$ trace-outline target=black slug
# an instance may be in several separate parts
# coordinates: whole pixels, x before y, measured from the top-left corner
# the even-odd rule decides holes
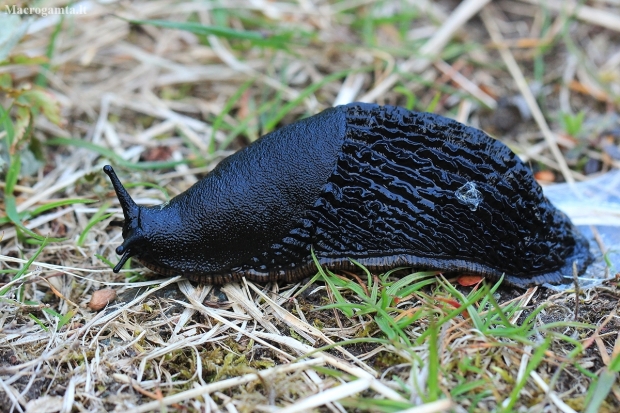
[[[334,269],[355,269],[352,258],[376,272],[399,266],[483,275],[520,287],[547,282],[558,283],[566,276],[572,277],[574,261],[580,274],[592,260],[588,243],[565,215],[547,201],[529,169],[508,147],[483,132],[438,115],[414,112],[398,107],[356,103],[332,108],[271,133],[222,161],[212,172],[185,192],[162,205],[146,207],[135,204],[109,165],[103,168],[111,180],[124,213],[123,242],[115,251],[123,257],[113,270],[118,272],[130,256],[162,275],[182,275],[199,283],[222,283],[244,277],[255,281],[298,280],[317,271],[310,254],[313,250],[321,264]]]

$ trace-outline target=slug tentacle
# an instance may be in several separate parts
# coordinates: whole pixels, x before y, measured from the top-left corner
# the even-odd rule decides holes
[[[116,248],[116,253],[122,256],[118,264],[114,267],[113,271],[118,273],[129,258],[135,255],[135,248],[131,248],[142,242],[144,237],[141,233],[139,226],[140,208],[130,196],[118,178],[114,170],[110,165],[106,165],[103,169],[105,173],[109,176],[122,208],[125,220],[124,222],[118,221],[112,221],[109,225],[116,226],[122,226],[124,242],[120,246]]]
[[[109,165],[104,168],[111,180],[124,211],[123,243],[116,251],[122,258],[115,271],[132,255],[149,268],[166,275],[181,274],[197,282],[221,283],[246,277],[258,281],[297,280],[315,272],[311,253],[313,249],[320,264],[336,269],[355,269],[350,257],[375,272],[399,266],[450,272],[464,272],[484,275],[520,287],[547,282],[558,283],[572,276],[574,261],[580,274],[592,260],[588,242],[566,217],[545,198],[531,171],[508,147],[478,130],[437,115],[413,112],[397,107],[357,103],[333,108],[269,134],[225,160],[193,187],[160,207],[139,207],[133,202]]]
[[[123,245],[117,247],[115,251],[118,255],[122,255],[121,259],[119,261],[115,267],[113,269],[114,272],[117,273],[120,271],[127,261],[132,255],[131,249],[127,248]]]
[[[125,221],[133,221],[137,220],[139,208],[138,206],[131,197],[126,190],[118,178],[113,168],[109,165],[104,165],[103,170],[109,177],[117,196],[124,214]]]

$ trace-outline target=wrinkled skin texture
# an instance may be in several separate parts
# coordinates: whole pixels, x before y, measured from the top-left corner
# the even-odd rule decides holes
[[[400,266],[484,275],[520,287],[546,282],[559,283],[564,276],[572,276],[573,261],[581,273],[592,259],[585,239],[565,216],[546,199],[531,172],[504,144],[475,129],[437,115],[412,112],[397,107],[355,103],[328,110],[274,132],[228,158],[200,182],[162,207],[138,207],[138,219],[125,216],[123,251],[128,251],[145,265],[165,275],[182,274],[197,282],[220,283],[245,276],[258,281],[300,279],[317,271],[311,256],[312,248],[320,263],[335,269],[354,269],[350,257],[378,272]]]

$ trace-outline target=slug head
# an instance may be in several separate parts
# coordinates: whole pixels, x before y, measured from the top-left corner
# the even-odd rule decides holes
[[[132,199],[118,178],[113,169],[110,165],[105,165],[103,169],[110,179],[123,211],[124,217],[124,222],[114,221],[110,225],[121,225],[123,228],[122,233],[124,241],[120,246],[116,248],[116,253],[122,256],[118,264],[114,267],[113,271],[117,274],[129,258],[138,253],[140,245],[144,243],[145,239],[143,232],[140,225],[141,208]]]

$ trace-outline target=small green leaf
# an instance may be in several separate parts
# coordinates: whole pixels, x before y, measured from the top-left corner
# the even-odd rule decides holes
[[[32,130],[31,126],[32,122],[32,115],[29,107],[25,106],[19,105],[15,111],[15,139],[16,145],[19,149],[19,142],[24,139],[28,139],[30,134],[28,132]]]
[[[10,73],[0,73],[0,90],[3,90],[12,89],[13,86],[12,77]]]
[[[7,147],[12,148],[15,136],[14,126],[9,115],[10,107],[5,110],[1,104],[0,106],[0,125],[6,133],[7,141]]]
[[[50,93],[39,87],[34,87],[33,89],[23,92],[18,99],[19,102],[35,108],[43,114],[49,120],[55,124],[59,125],[61,123],[60,106],[55,97]]]
[[[578,136],[582,129],[585,116],[585,112],[581,111],[574,115],[569,113],[565,113],[561,114],[561,121],[563,125],[564,129],[568,135],[573,136]]]

